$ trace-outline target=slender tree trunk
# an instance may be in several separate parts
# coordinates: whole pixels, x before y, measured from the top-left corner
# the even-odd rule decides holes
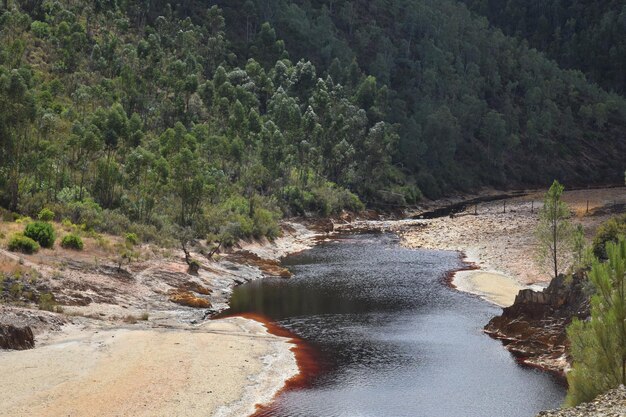
[[[626,385],[626,329],[624,328],[626,319],[624,312],[623,299],[624,301],[624,277],[618,277],[616,278],[620,280],[620,294],[619,294],[621,305],[620,318],[621,324],[620,328],[621,330],[620,334],[621,342],[622,366],[622,385]]]
[[[553,251],[554,273],[554,278],[558,278],[558,271],[557,248],[557,238],[558,240],[557,233],[558,221],[557,216],[558,208],[557,210],[558,202],[554,202],[553,223]]]

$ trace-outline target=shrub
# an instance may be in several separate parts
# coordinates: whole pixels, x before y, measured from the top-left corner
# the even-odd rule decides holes
[[[18,216],[15,221],[18,224],[27,224],[31,222],[32,222],[32,218],[31,218],[28,216]]]
[[[102,209],[96,202],[86,197],[82,202],[74,201],[68,204],[67,206],[65,215],[75,224],[84,224],[86,229],[97,229],[102,225],[104,217],[102,213]]]
[[[55,239],[56,239],[53,227],[50,223],[40,221],[36,221],[27,225],[24,232],[24,236],[28,237],[34,240],[38,243],[45,248],[51,248],[54,244]]]
[[[607,259],[606,246],[607,241],[617,243],[620,235],[626,236],[626,214],[618,217],[610,219],[602,224],[599,228],[593,240],[593,252],[596,257],[602,260]]]
[[[129,244],[133,246],[137,245],[139,243],[139,239],[136,233],[127,233],[125,236],[125,241]]]
[[[40,295],[39,300],[39,309],[42,310],[49,311],[51,312],[55,310],[56,302],[53,295],[50,293],[44,293]]]
[[[21,252],[27,254],[31,254],[37,252],[41,246],[37,242],[32,239],[21,234],[14,234],[10,239],[8,243],[8,250],[15,252]]]
[[[73,234],[69,234],[65,236],[64,236],[61,243],[61,246],[66,249],[81,250],[83,249],[83,242],[80,236]]]
[[[342,189],[339,194],[339,210],[343,209],[355,212],[359,212],[364,211],[365,207],[358,197],[358,196],[346,189]]]
[[[117,210],[104,210],[102,214],[102,220],[99,226],[94,228],[100,232],[108,233],[119,236],[123,236],[130,228],[132,225],[132,223],[124,214]]]
[[[280,229],[278,225],[278,214],[263,208],[257,208],[254,213],[253,218],[253,235],[258,238],[264,236],[273,239],[279,236],[280,232]]]
[[[38,214],[38,219],[42,221],[48,222],[53,220],[55,215],[53,211],[47,208],[43,208]]]
[[[432,175],[428,173],[423,172],[418,175],[417,180],[418,186],[421,191],[428,197],[432,199],[438,198],[442,195],[442,191],[436,179]]]

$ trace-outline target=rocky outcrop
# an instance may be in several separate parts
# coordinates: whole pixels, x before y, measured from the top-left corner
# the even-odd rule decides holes
[[[2,324],[0,327],[0,349],[26,350],[34,347],[34,336],[30,326],[18,327],[11,325],[6,325]]]
[[[585,273],[578,273],[572,277],[560,276],[552,281],[548,287],[542,291],[535,291],[528,289],[521,290],[518,294],[513,305],[503,309],[502,315],[494,318],[485,326],[486,333],[502,341],[508,350],[516,356],[521,363],[559,373],[563,373],[568,367],[566,328],[574,317],[585,318],[589,316],[589,300],[590,288]]]
[[[290,271],[282,266],[278,260],[268,259],[262,258],[256,254],[246,250],[242,250],[228,255],[228,260],[232,262],[244,264],[259,268],[265,276],[286,278],[290,278],[292,275]]]
[[[585,403],[575,407],[551,411],[542,411],[536,417],[621,417],[626,416],[626,389],[623,385],[617,388],[599,396],[593,402]]]

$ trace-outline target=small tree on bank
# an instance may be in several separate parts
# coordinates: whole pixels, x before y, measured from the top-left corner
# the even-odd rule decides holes
[[[591,319],[586,322],[574,319],[567,332],[571,347],[571,355],[573,359],[573,367],[567,376],[569,388],[565,404],[571,406],[590,401],[598,395],[621,384],[626,384],[626,240],[622,237],[618,243],[608,242],[607,246],[608,262],[602,263],[596,259],[593,264],[589,276],[597,291],[591,301]]]
[[[571,251],[573,231],[572,225],[569,221],[570,213],[570,209],[561,199],[564,188],[559,182],[555,180],[544,198],[544,203],[543,207],[540,211],[539,222],[536,233],[538,244],[538,253],[540,262],[544,265],[549,267],[554,273],[554,278],[558,277],[560,268],[567,258],[571,256]]]

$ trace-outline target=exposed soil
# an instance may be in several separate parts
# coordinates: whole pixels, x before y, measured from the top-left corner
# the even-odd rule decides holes
[[[191,245],[191,256],[200,266],[198,273],[190,276],[183,251],[144,245],[133,248],[136,255],[130,264],[121,261],[115,248],[120,239],[112,236],[84,237],[84,251],[76,252],[61,248],[45,249],[34,255],[15,254],[0,248],[0,296],[4,304],[0,304],[0,338],[11,335],[9,348],[30,348],[34,337],[35,348],[27,352],[0,351],[0,366],[5,373],[20,375],[1,387],[4,394],[0,403],[0,415],[14,416],[75,414],[80,415],[175,415],[183,407],[186,415],[242,415],[254,413],[255,404],[267,402],[298,371],[288,338],[268,334],[263,325],[249,319],[230,318],[207,322],[203,320],[227,308],[230,295],[236,285],[268,275],[286,277],[290,276],[277,260],[292,251],[303,250],[314,244],[317,234],[298,223],[285,223],[283,236],[273,241],[240,242],[238,246],[209,259],[202,255],[205,251],[201,244]],[[0,223],[0,236],[7,237],[24,226],[15,223]],[[67,233],[60,224],[55,224],[58,236]],[[25,363],[38,363],[35,369]]]

